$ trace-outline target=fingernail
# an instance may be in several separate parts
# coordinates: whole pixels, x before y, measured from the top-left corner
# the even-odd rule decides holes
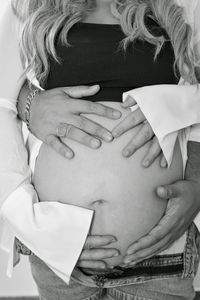
[[[129,265],[129,267],[132,267],[136,265],[137,263],[137,261],[132,261]]]
[[[73,156],[73,153],[69,152],[65,152],[65,157],[69,159],[73,158],[74,154]]]
[[[113,117],[118,118],[122,117],[121,116],[121,112],[117,111],[113,111]]]
[[[112,133],[115,138],[118,138],[120,136],[120,132],[116,131],[113,131]]]
[[[99,85],[92,85],[94,86],[90,86],[89,88],[99,88]]]
[[[114,255],[112,256],[116,257],[120,255],[119,254],[118,252],[114,252]]]
[[[150,160],[145,160],[143,163],[144,168],[145,167],[148,167],[150,162],[148,161]]]
[[[129,96],[128,96],[124,102],[122,103],[126,106],[127,105],[131,105],[135,104],[135,103],[134,99]]]
[[[165,188],[161,187],[159,187],[158,186],[157,191],[161,196],[165,196],[166,192],[165,193]]]
[[[114,266],[109,266],[109,269],[114,269]]]
[[[102,265],[100,268],[103,269],[107,268],[106,267]]]
[[[91,142],[91,146],[94,148],[96,148],[100,147],[101,143],[99,140],[95,139],[94,138]]]
[[[107,141],[108,141],[108,142],[113,140],[113,138],[112,134],[111,134],[107,132],[103,134],[103,138]]]
[[[131,261],[131,259],[125,258],[124,261],[125,264],[129,264]]]
[[[113,237],[111,240],[111,242],[117,242],[118,241],[117,238]]]
[[[126,157],[129,157],[131,153],[131,152],[128,148],[127,150],[123,151],[123,155]]]
[[[167,167],[167,163],[168,162],[164,161],[162,162],[161,163],[161,167],[166,168]]]

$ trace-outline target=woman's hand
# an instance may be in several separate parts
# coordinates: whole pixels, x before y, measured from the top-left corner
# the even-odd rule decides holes
[[[82,86],[57,88],[39,93],[32,101],[30,113],[30,128],[34,135],[44,142],[51,146],[55,150],[63,156],[70,159],[74,155],[73,150],[68,147],[61,138],[67,138],[72,139],[91,148],[95,149],[101,146],[101,140],[108,142],[112,141],[113,137],[110,131],[98,124],[81,115],[83,113],[99,115],[111,119],[118,119],[121,117],[121,113],[114,109],[98,103],[84,100],[80,100],[80,98],[92,96],[99,91],[99,86]]]
[[[165,214],[160,221],[157,226],[152,229],[150,233],[140,239],[128,247],[127,254],[124,260],[125,265],[128,266],[134,265],[139,262],[150,257],[155,255],[166,249],[182,236],[194,219],[200,210],[200,186],[199,181],[191,180],[180,181],[168,186],[160,187],[157,188],[157,195],[162,199],[169,199],[167,207]]]
[[[134,135],[132,139],[125,147],[122,152],[123,156],[127,158],[131,156],[140,148],[145,144],[151,140],[151,143],[149,149],[142,162],[143,167],[149,167],[153,162],[161,153],[161,149],[158,140],[155,135],[150,125],[147,121],[145,117],[139,107],[135,110],[130,112],[130,114],[117,125],[112,131],[114,138],[119,138],[122,134],[135,127],[138,127],[138,132]],[[134,99],[129,96],[126,101],[120,105],[124,108],[129,108],[137,104]],[[160,162],[161,167],[166,167],[167,165],[166,160],[162,154]]]
[[[79,259],[77,265],[84,268],[97,269],[106,269],[108,268],[107,264],[102,260],[109,258],[118,256],[120,254],[118,249],[112,248],[102,248],[116,242],[117,240],[114,236],[108,235],[101,236],[99,235],[90,235],[92,236],[88,236],[84,246],[83,250]]]

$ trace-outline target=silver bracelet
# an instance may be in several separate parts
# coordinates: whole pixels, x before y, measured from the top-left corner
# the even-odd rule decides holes
[[[39,94],[40,90],[39,89],[35,89],[31,91],[28,95],[26,100],[25,113],[25,122],[29,131],[31,131],[30,128],[30,110],[32,101],[37,94]]]

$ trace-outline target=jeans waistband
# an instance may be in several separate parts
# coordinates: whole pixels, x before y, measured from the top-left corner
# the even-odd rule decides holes
[[[95,274],[90,274],[91,278],[92,276],[95,280],[112,279],[117,279],[137,276],[147,276],[149,275],[153,277],[156,276],[163,275],[167,275],[180,274],[183,272],[184,268],[184,257],[183,253],[177,253],[179,254],[165,255],[160,256],[158,255],[143,261],[129,268],[125,268],[123,267],[117,266],[111,270],[104,272],[95,272]],[[79,268],[84,274],[89,275],[89,274],[85,273],[84,269],[80,268]]]

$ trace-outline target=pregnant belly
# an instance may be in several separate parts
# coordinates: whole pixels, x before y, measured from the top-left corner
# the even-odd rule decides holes
[[[56,201],[79,206],[94,210],[94,216],[91,228],[91,234],[112,234],[116,236],[118,241],[115,245],[120,251],[122,255],[107,260],[108,264],[113,265],[117,265],[121,263],[128,245],[149,231],[159,220],[162,216],[166,208],[167,202],[156,198],[155,189],[158,185],[167,184],[182,178],[182,160],[180,150],[178,143],[176,144],[172,163],[169,169],[161,169],[159,166],[159,160],[157,159],[152,166],[146,169],[141,166],[141,162],[149,146],[149,143],[139,149],[134,155],[127,159],[123,157],[121,151],[139,129],[132,129],[119,138],[109,143],[103,142],[101,148],[94,150],[70,140],[66,140],[67,145],[71,147],[75,153],[75,157],[71,160],[64,159],[44,144],[41,147],[36,163],[33,181],[39,196],[40,201]],[[120,120],[109,120],[102,117],[91,115],[86,116],[111,130]],[[121,120],[131,111],[128,109],[122,109],[119,103],[107,102],[105,104],[119,109],[122,113]]]

